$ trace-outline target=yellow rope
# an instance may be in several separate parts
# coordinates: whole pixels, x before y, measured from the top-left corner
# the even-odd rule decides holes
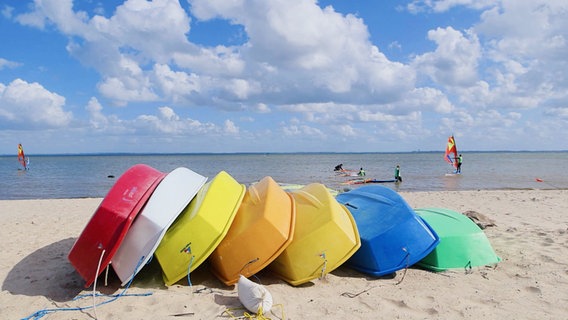
[[[327,261],[325,252],[324,252],[319,255],[322,259],[324,259],[323,265],[321,270],[320,279],[320,280],[324,279],[324,278],[326,274]]]
[[[250,314],[248,311],[247,313],[246,308],[241,307],[238,307],[234,308],[228,308],[222,313],[226,313],[233,319],[241,319],[262,320],[270,320],[273,318],[267,317],[263,314],[262,307],[260,307],[257,314]],[[277,305],[273,305],[273,308],[277,306],[281,308],[282,313],[281,314],[281,318],[279,319],[285,319],[284,308],[282,304],[275,304]],[[236,311],[238,310],[244,310],[246,311],[244,311],[242,316],[235,316],[232,311]]]

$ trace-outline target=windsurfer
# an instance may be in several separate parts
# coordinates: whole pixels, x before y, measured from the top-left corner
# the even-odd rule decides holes
[[[366,175],[365,170],[361,167],[358,173],[359,176],[364,176]]]
[[[456,172],[457,173],[461,173],[461,167],[463,160],[463,158],[461,154],[456,158],[457,163]]]
[[[340,164],[336,166],[335,165],[334,171],[343,171],[342,163]]]

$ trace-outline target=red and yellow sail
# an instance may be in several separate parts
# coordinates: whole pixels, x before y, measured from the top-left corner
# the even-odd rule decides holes
[[[27,167],[27,162],[22,145],[20,144],[18,144],[18,160],[25,170]]]
[[[453,135],[448,138],[447,146],[446,147],[444,159],[449,163],[453,165],[456,169],[457,167],[457,161],[455,161],[458,157],[457,149]]]

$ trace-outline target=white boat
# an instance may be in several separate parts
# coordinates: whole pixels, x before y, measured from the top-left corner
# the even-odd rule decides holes
[[[113,258],[111,263],[123,286],[127,284],[142,268],[149,261],[169,227],[195,196],[205,183],[207,178],[181,166],[167,174],[150,197],[142,211],[135,220]]]

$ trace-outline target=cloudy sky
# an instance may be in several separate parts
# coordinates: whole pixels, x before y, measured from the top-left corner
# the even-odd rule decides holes
[[[443,150],[448,136],[453,134],[460,150],[568,150],[568,1],[562,0],[411,0],[404,1],[316,0],[110,0],[3,0],[0,7],[0,154],[15,154],[17,143],[22,143],[28,154],[112,152],[385,152]]]

